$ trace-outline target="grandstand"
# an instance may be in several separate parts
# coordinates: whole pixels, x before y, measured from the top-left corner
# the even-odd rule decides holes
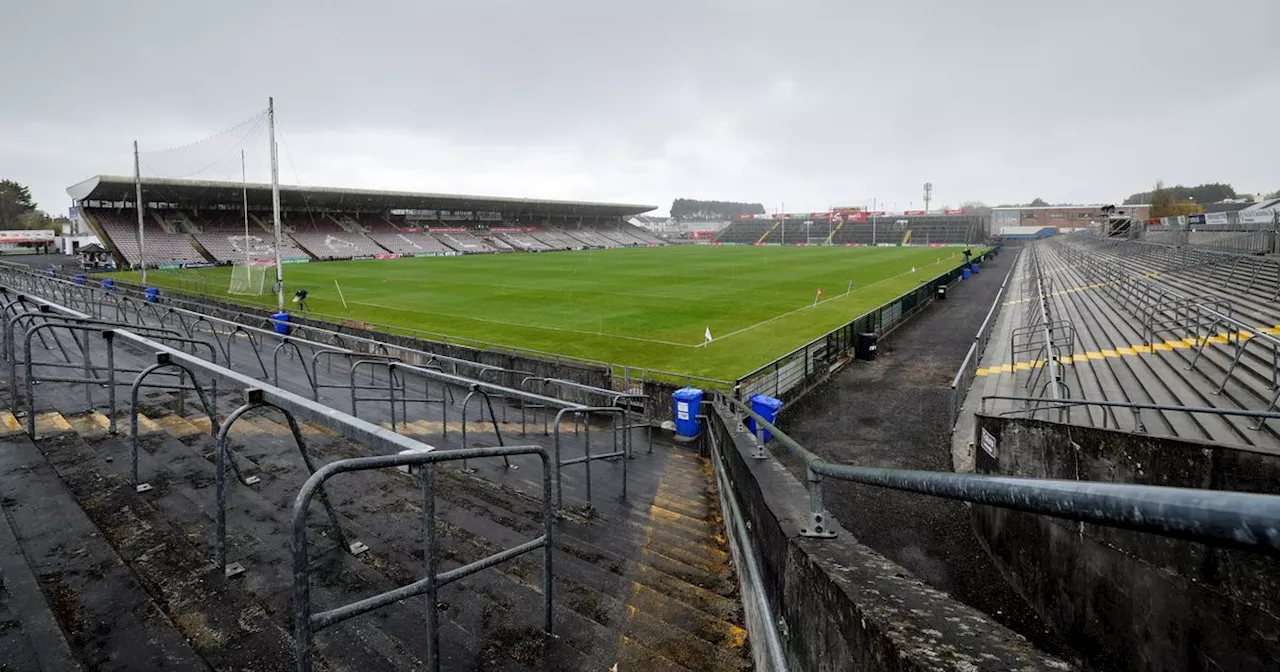
[[[985,220],[981,216],[954,214],[906,214],[878,213],[870,219],[866,212],[844,214],[832,213],[788,214],[775,218],[760,216],[743,217],[732,222],[717,235],[714,241],[724,244],[854,245],[891,244],[977,244],[985,239]]]
[[[282,259],[315,260],[559,250],[626,245],[653,245],[662,243],[625,220],[654,206],[310,187],[281,186]],[[161,266],[233,263],[255,255],[274,256],[270,186],[263,184],[148,178],[142,181],[147,208],[144,219],[147,266]],[[133,206],[134,179],[103,174],[68,188],[87,227],[100,236],[121,267],[137,267],[143,262],[137,243],[136,211]],[[242,202],[247,202],[250,232],[246,241]],[[541,222],[537,228],[522,224],[516,232],[507,223]]]

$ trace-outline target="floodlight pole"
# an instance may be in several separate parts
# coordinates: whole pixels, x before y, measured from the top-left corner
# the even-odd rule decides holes
[[[872,246],[876,246],[876,214],[878,211],[876,198],[873,198],[872,217]]]
[[[245,159],[245,151],[241,148],[242,170],[242,202],[244,230],[244,243],[246,258],[246,275],[250,272],[249,266],[251,265],[251,252],[249,242],[249,217],[247,209],[247,175]]]
[[[275,256],[276,286],[278,302],[278,311],[283,313],[285,305],[282,266],[281,257],[282,231],[280,215],[280,197],[278,179],[278,153],[275,138],[275,129],[273,97],[269,97],[268,114],[268,130],[270,150],[273,218],[275,241]]]
[[[140,162],[137,140],[133,144],[134,153],[135,183],[135,202],[137,217],[138,231],[137,235],[139,248],[139,258],[141,269],[141,282],[145,286],[147,282],[146,272],[144,234],[144,218],[140,172]]]

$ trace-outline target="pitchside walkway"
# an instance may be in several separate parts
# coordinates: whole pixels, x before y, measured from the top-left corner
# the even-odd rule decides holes
[[[128,386],[117,387],[117,434],[110,434],[107,386],[40,381],[29,400],[21,365],[16,390],[0,375],[0,506],[0,620],[13,626],[0,631],[7,669],[294,669],[290,517],[294,499],[309,473],[286,423],[274,409],[252,411],[230,428],[231,443],[249,485],[229,479],[227,560],[245,570],[227,579],[216,562],[215,444],[195,393],[143,388],[138,421],[139,478],[152,488],[138,493],[131,478]],[[645,431],[630,431],[634,458],[626,461],[625,498],[622,458],[591,462],[590,507],[585,465],[564,466],[554,545],[554,639],[541,636],[540,551],[483,570],[443,587],[438,597],[442,669],[733,670],[749,668],[749,655],[710,468],[703,458],[658,438],[650,452]],[[422,578],[423,515],[418,477],[386,469],[342,474],[325,485],[347,542],[358,539],[370,550],[352,556],[335,536],[322,507],[313,506],[308,521],[313,611],[334,608]],[[435,493],[439,570],[447,571],[540,535],[543,477],[536,457],[488,458],[438,466]],[[425,667],[424,597],[414,597],[316,633],[314,641],[318,669],[417,669]],[[398,406],[396,429],[440,449],[462,447],[461,405],[469,387],[429,385],[446,403],[408,404],[408,426]],[[519,405],[495,396],[496,420],[476,414],[481,404],[471,400],[466,446],[553,444],[541,427],[551,409],[527,409],[527,431],[521,432]],[[227,358],[233,368],[308,397],[310,385],[300,367],[285,365],[273,376],[269,342],[239,334]],[[316,464],[371,454],[370,449],[315,424],[300,427]],[[589,428],[564,424],[563,457],[582,456],[590,433],[595,453],[612,450],[611,421],[597,416]],[[33,362],[79,361],[78,346],[66,330],[52,329],[31,349]],[[115,366],[137,370],[156,361],[153,353],[116,347]],[[220,421],[243,402],[245,391],[222,388],[213,403]],[[390,405],[384,402],[360,402],[359,417],[391,427]],[[350,389],[324,389],[319,403],[349,413]],[[338,385],[350,382],[345,365],[314,370],[320,383]],[[386,368],[359,373],[361,384],[386,387]],[[35,379],[75,373],[36,365]],[[34,408],[35,435],[25,432],[28,408]]]

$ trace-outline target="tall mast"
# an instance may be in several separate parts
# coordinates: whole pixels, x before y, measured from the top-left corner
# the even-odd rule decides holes
[[[245,235],[244,242],[246,258],[246,274],[250,272],[248,268],[251,262],[251,250],[249,240],[249,217],[247,209],[247,174],[245,166],[245,151],[241,148],[242,170],[242,203]]]
[[[135,183],[135,202],[138,228],[137,235],[139,250],[139,260],[141,268],[141,282],[145,286],[147,281],[146,272],[144,234],[144,218],[140,172],[140,164],[137,140],[133,144],[134,153]]]
[[[278,156],[275,138],[275,128],[273,98],[269,98],[268,115],[268,127],[270,151],[273,218],[275,241],[275,254],[276,286],[278,302],[278,311],[283,313],[285,304],[283,278],[281,257],[282,233],[280,214],[280,197],[278,181]]]

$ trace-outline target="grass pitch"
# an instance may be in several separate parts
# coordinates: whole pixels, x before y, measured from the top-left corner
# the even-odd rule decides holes
[[[335,262],[289,265],[284,268],[288,296],[298,289],[308,289],[311,312],[423,332],[424,337],[441,336],[732,381],[962,263],[961,248],[727,247],[698,246]],[[206,292],[226,295],[231,268],[217,268],[149,272],[150,285],[190,289],[198,283]],[[229,298],[274,308],[275,296]],[[707,328],[715,340],[703,345]],[[334,280],[347,300],[345,310]]]

